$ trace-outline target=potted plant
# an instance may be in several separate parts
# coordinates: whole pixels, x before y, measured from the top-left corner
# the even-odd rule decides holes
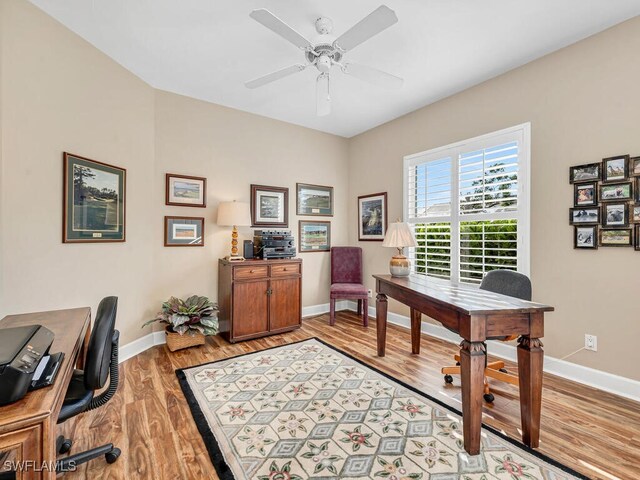
[[[205,336],[218,334],[217,305],[210,301],[207,297],[194,295],[184,300],[173,297],[162,304],[162,311],[158,313],[156,317],[144,323],[143,327],[156,322],[165,323],[166,341],[168,348],[172,351],[205,344]]]

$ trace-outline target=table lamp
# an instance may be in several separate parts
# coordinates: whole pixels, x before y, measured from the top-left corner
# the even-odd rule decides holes
[[[393,277],[401,277],[408,276],[411,271],[411,263],[409,259],[403,255],[403,247],[413,247],[417,246],[415,238],[408,223],[399,221],[390,224],[382,244],[383,247],[393,247],[398,249],[398,255],[394,255],[390,261],[390,272]]]
[[[238,254],[238,235],[237,226],[251,226],[251,220],[250,207],[248,203],[232,201],[230,202],[221,202],[218,208],[217,224],[220,226],[232,226],[231,254],[225,258],[230,261],[245,261],[244,257]]]

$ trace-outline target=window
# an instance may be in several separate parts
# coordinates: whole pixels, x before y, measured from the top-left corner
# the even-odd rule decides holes
[[[447,146],[405,157],[404,164],[404,212],[406,221],[412,226],[418,245],[409,251],[414,273],[471,283],[479,283],[487,272],[496,269],[510,269],[529,274],[529,163],[530,123],[518,126]]]

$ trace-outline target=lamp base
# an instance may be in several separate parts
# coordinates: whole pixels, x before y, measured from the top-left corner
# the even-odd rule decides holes
[[[391,258],[389,265],[390,272],[393,277],[405,277],[410,275],[411,271],[411,264],[410,260],[403,255],[396,255]]]
[[[245,258],[243,256],[235,255],[228,255],[230,256],[226,256],[225,259],[226,260],[230,262],[241,262],[245,261]]]

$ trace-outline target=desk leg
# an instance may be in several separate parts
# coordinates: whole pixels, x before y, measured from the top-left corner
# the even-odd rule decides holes
[[[411,318],[411,330],[412,352],[414,354],[420,354],[421,327],[422,313],[415,309],[411,308],[410,314]]]
[[[543,369],[543,352],[541,339],[521,336],[518,341],[517,353],[520,395],[521,417],[523,443],[532,448],[537,448],[539,444]]]
[[[462,390],[463,430],[465,450],[471,455],[476,455],[480,453],[480,448],[482,413],[482,403],[484,387],[484,374],[486,355],[485,345],[481,342],[470,342],[463,340],[461,344],[460,355]]]
[[[382,294],[378,294],[376,298],[376,315],[377,337],[377,352],[378,356],[383,357],[385,356],[386,339],[387,317],[387,306],[388,304],[386,295]]]

